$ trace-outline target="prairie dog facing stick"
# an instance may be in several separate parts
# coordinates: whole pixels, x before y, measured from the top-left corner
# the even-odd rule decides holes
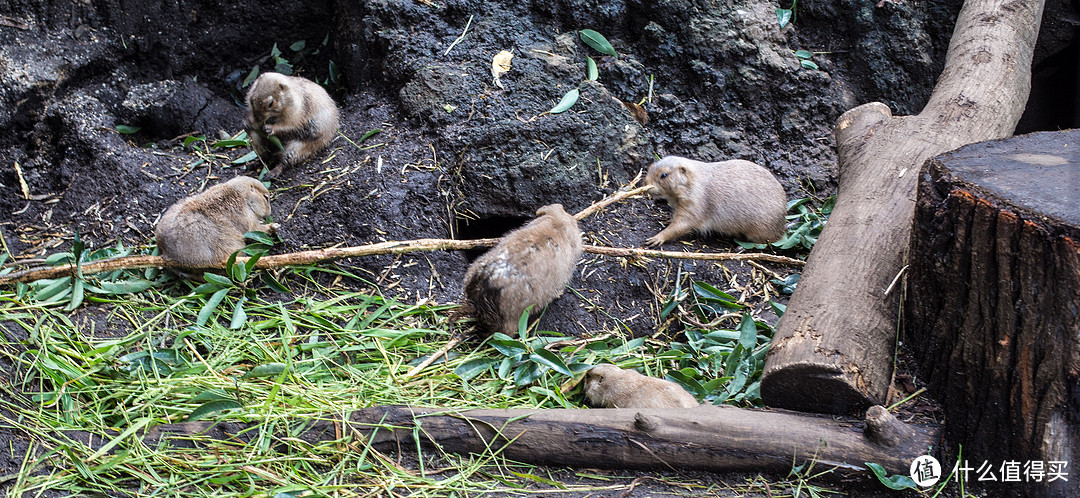
[[[698,406],[696,398],[677,384],[668,380],[646,376],[634,370],[623,369],[611,364],[601,364],[595,366],[586,372],[584,392],[587,400],[595,407],[614,408],[690,408]]]
[[[533,305],[533,315],[561,295],[572,277],[577,262],[582,254],[582,235],[575,218],[566,212],[561,204],[552,204],[538,208],[536,218],[525,225],[504,235],[500,243],[478,258],[468,269],[464,279],[465,307],[475,315],[477,332],[484,337],[497,332],[512,335],[518,328],[519,319],[526,308]]]
[[[278,163],[270,172],[278,176],[284,168],[302,163],[329,144],[339,127],[339,112],[333,100],[321,86],[307,79],[271,72],[260,75],[251,86],[246,96],[248,133],[250,141],[257,155],[269,164]],[[280,141],[281,149],[270,140],[271,135]]]
[[[165,211],[155,228],[157,245],[163,258],[181,263],[186,267],[201,268],[215,266],[226,261],[230,255],[244,247],[244,233],[251,231],[274,231],[276,225],[265,225],[260,221],[270,214],[269,191],[261,182],[251,177],[240,176],[210,188],[201,193],[179,200]]]
[[[738,159],[712,163],[708,163],[675,156],[667,156],[651,165],[645,182],[668,201],[674,212],[668,226],[656,235],[647,239],[645,245],[655,247],[694,231],[704,234],[714,233],[735,237],[755,243],[772,242],[784,237],[787,205],[786,193],[773,174],[763,167],[749,161]]]

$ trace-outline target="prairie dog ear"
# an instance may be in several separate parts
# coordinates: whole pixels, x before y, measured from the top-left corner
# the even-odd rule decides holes
[[[679,171],[684,174],[688,173],[687,172],[687,169],[685,165],[680,165],[679,167]]]

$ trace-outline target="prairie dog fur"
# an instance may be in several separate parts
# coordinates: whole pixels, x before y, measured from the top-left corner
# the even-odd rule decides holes
[[[612,364],[601,364],[593,367],[586,373],[584,390],[586,398],[594,407],[615,408],[690,408],[698,406],[698,402],[692,395],[677,384],[668,380],[646,376],[634,370],[622,369]]]
[[[201,193],[179,200],[165,211],[155,229],[157,245],[163,258],[178,262],[188,267],[205,268],[225,262],[232,253],[244,247],[244,233],[251,231],[273,231],[277,225],[265,225],[260,221],[270,214],[269,191],[259,180],[244,176],[240,176],[210,188]]]
[[[467,270],[464,280],[466,306],[475,314],[478,333],[486,337],[496,332],[512,335],[518,330],[519,319],[526,308],[533,305],[532,316],[563,293],[565,287],[572,278],[576,264],[582,254],[581,232],[575,218],[567,213],[559,203],[540,207],[536,212],[537,217],[522,227],[507,233],[497,245],[477,259]]]
[[[738,159],[712,163],[707,163],[675,156],[667,156],[652,164],[646,177],[646,183],[667,200],[673,209],[672,221],[664,230],[646,240],[646,245],[656,247],[695,230],[702,234],[715,233],[757,243],[772,242],[784,237],[787,205],[786,193],[773,174],[766,169],[752,162]]]
[[[255,151],[269,163],[278,163],[270,173],[277,175],[286,167],[302,163],[329,144],[339,127],[339,112],[333,100],[321,86],[307,79],[272,72],[261,74],[251,86],[246,96],[247,120],[250,141]],[[269,140],[269,136],[277,137],[281,143],[282,151]]]

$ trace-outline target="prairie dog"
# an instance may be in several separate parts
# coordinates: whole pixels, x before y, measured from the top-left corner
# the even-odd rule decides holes
[[[496,332],[511,335],[518,330],[519,319],[526,308],[533,305],[532,316],[563,293],[565,287],[572,278],[576,264],[582,253],[581,232],[575,218],[567,213],[561,204],[551,204],[536,210],[537,217],[522,227],[507,233],[497,245],[477,259],[467,270],[464,280],[466,306],[475,314],[478,332],[486,337]]]
[[[702,234],[715,233],[739,238],[756,243],[773,242],[783,237],[785,230],[787,203],[786,192],[770,171],[752,162],[738,159],[712,163],[707,163],[675,156],[667,156],[652,164],[646,177],[646,184],[651,185],[674,208],[670,224],[656,235],[646,240],[646,245],[656,247],[695,230]]]
[[[247,120],[250,141],[257,154],[269,163],[278,163],[270,173],[277,175],[286,167],[302,163],[329,144],[339,126],[339,113],[334,101],[321,86],[307,79],[271,72],[261,74],[251,86],[246,96]],[[280,139],[282,150],[270,141],[269,135]]]
[[[593,367],[586,373],[584,390],[586,398],[593,406],[609,408],[690,408],[698,406],[696,398],[677,384],[668,380],[646,376],[634,370],[622,369],[612,364],[601,364]]]
[[[225,262],[232,253],[244,247],[244,233],[251,231],[273,231],[277,225],[265,225],[260,221],[270,214],[269,191],[259,180],[245,176],[240,176],[214,186],[201,193],[179,200],[165,211],[155,229],[157,245],[163,258],[178,262],[188,267],[205,268]]]

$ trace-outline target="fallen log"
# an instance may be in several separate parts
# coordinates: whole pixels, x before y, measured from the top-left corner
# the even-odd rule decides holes
[[[705,405],[691,409],[508,409],[455,410],[398,406],[376,406],[353,412],[345,424],[333,417],[299,422],[303,429],[291,429],[288,436],[308,442],[337,440],[350,435],[383,452],[416,447],[415,434],[422,434],[419,443],[440,452],[494,454],[529,463],[594,468],[776,472],[787,473],[795,462],[815,461],[820,470],[834,467],[854,471],[865,471],[864,462],[879,463],[892,473],[907,475],[911,460],[937,447],[937,427],[903,424],[881,406],[871,407],[865,422],[775,410],[757,410]],[[255,438],[261,424],[192,422],[154,426],[142,435],[143,442],[153,448],[165,442],[173,446],[192,447],[214,441],[246,443]],[[111,438],[90,437],[89,433],[73,431],[67,434],[95,451],[111,443]]]
[[[917,173],[928,159],[966,144],[1011,135],[1024,109],[1030,86],[1030,65],[1044,2],[1001,2],[994,0],[967,0],[959,15],[947,54],[945,67],[925,108],[917,116],[895,117],[883,103],[869,103],[843,113],[835,129],[840,176],[835,208],[809,258],[797,288],[778,326],[763,374],[761,392],[766,405],[806,411],[850,414],[859,413],[871,405],[884,403],[892,377],[900,292],[889,291],[904,265],[914,210]]]
[[[948,440],[963,445],[963,454],[981,462],[1075,462],[1080,450],[1080,260],[1080,130],[1032,134],[971,145],[931,160],[920,181],[911,246],[904,332],[930,390],[942,400]],[[1076,496],[1076,482],[1057,480],[1035,488],[1025,480],[1024,493],[1036,490],[1048,496]]]

